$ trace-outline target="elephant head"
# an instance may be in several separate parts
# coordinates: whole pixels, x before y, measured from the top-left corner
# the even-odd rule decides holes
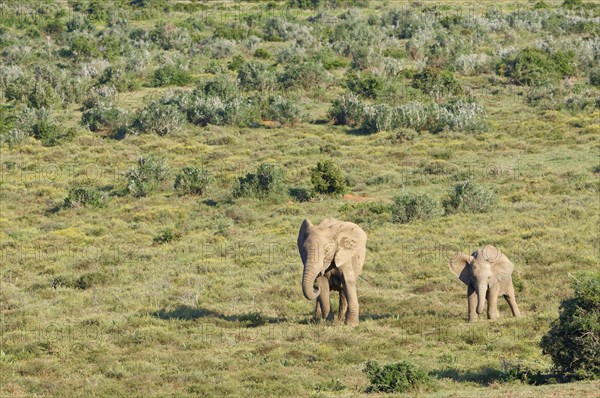
[[[482,248],[469,255],[462,253],[457,253],[450,259],[449,264],[450,271],[468,286],[470,285],[474,288],[477,295],[477,304],[476,311],[480,316],[483,312],[487,291],[501,281],[511,278],[512,273],[514,269],[514,265],[501,251],[490,245],[487,245]]]
[[[320,288],[314,289],[314,283],[317,277],[324,274],[327,269],[332,265],[338,268],[343,267],[351,271],[357,267],[361,268],[364,261],[366,242],[366,234],[359,227],[354,224],[333,219],[324,220],[315,226],[306,218],[300,228],[297,241],[298,247],[304,266],[302,285],[303,294],[307,299],[312,300],[318,297],[320,293]]]

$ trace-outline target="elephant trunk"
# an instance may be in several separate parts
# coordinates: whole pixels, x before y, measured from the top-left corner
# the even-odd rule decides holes
[[[486,300],[487,286],[484,284],[480,284],[478,288],[477,297],[478,295],[477,314],[481,315],[483,313],[485,300]]]
[[[313,300],[317,298],[320,294],[320,287],[317,287],[317,290],[315,291],[313,286],[317,275],[317,268],[316,264],[311,265],[307,264],[304,269],[302,284],[302,288],[304,296],[309,300]]]

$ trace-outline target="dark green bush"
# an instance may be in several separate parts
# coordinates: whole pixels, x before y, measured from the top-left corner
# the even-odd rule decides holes
[[[75,135],[75,129],[71,128],[65,130],[58,125],[53,123],[41,120],[32,125],[32,135],[41,142],[43,146],[49,147],[57,145],[63,141],[71,140]]]
[[[485,188],[480,186],[471,178],[457,183],[453,186],[449,192],[449,197],[443,201],[444,208],[447,214],[459,212],[470,213],[484,213],[496,207],[498,199],[495,193]]]
[[[312,193],[310,189],[304,188],[298,187],[300,188],[290,188],[288,192],[289,196],[294,200],[297,202],[307,202],[311,200],[312,198]]]
[[[133,167],[125,174],[128,181],[127,186],[127,191],[136,197],[144,197],[157,190],[171,175],[170,170],[165,160],[161,158],[153,156],[139,157],[137,167]]]
[[[598,87],[600,87],[600,67],[596,67],[590,72],[589,77],[589,81],[591,85]]]
[[[317,163],[316,167],[311,170],[311,181],[313,186],[313,190],[315,193],[329,195],[342,195],[347,192],[347,186],[344,174],[337,164],[330,160],[327,160]]]
[[[70,190],[67,196],[64,201],[64,208],[70,208],[87,207],[100,208],[106,205],[107,198],[106,194],[97,190],[93,188],[85,187],[78,187]]]
[[[326,48],[316,53],[311,59],[316,62],[320,62],[326,70],[329,70],[341,68],[346,68],[350,65],[350,61],[348,59],[338,56],[334,51],[329,48]]]
[[[389,393],[396,392],[421,391],[428,390],[433,388],[433,381],[429,375],[423,371],[416,368],[411,364],[407,362],[402,362],[382,366],[373,361],[368,361],[363,371],[367,376],[370,381],[370,385],[367,389],[367,392],[382,392]]]
[[[553,53],[549,53],[543,50],[534,48],[526,48],[516,53],[506,56],[496,67],[497,74],[511,78],[514,83],[522,85],[537,85],[549,81],[557,81],[567,76],[573,75],[575,72],[574,60],[576,55],[571,51],[558,51]]]
[[[427,193],[414,194],[406,193],[394,198],[394,204],[391,206],[392,222],[397,223],[407,223],[416,220],[427,220],[435,217],[441,214],[441,210],[437,201]]]
[[[577,8],[582,6],[582,0],[564,0],[562,4],[562,7],[567,8]]]
[[[255,173],[248,173],[246,176],[238,178],[238,180],[232,191],[234,197],[257,197],[261,199],[271,196],[282,195],[285,189],[284,180],[284,170],[276,165],[267,163],[262,163]]]
[[[184,167],[176,177],[174,185],[175,191],[181,195],[203,195],[214,180],[213,174],[209,171],[205,169],[194,167]]]
[[[188,72],[179,67],[175,65],[166,65],[161,67],[160,67],[155,70],[151,79],[151,85],[154,87],[162,87],[172,85],[179,86],[183,86],[191,82],[192,79]]]
[[[550,355],[557,370],[565,376],[573,376],[578,379],[593,379],[600,378],[600,272],[596,271],[578,275],[572,285],[575,297],[561,301],[559,318],[553,322],[549,332],[541,339],[541,346],[544,353]]]
[[[254,53],[254,57],[262,59],[270,59],[272,58],[272,54],[268,50],[261,48],[257,48]]]
[[[384,86],[384,81],[382,77],[368,72],[358,73],[354,72],[348,74],[345,81],[346,85],[350,91],[356,94],[367,98],[376,99],[380,94]]]
[[[424,93],[436,97],[444,97],[450,95],[457,95],[462,93],[462,88],[452,72],[447,70],[442,70],[430,67],[414,75],[412,82],[412,86],[419,89]]]
[[[90,37],[84,36],[76,36],[70,41],[68,50],[64,52],[64,55],[75,58],[79,59],[87,57],[96,57],[100,56],[100,51],[98,50],[96,42]]]

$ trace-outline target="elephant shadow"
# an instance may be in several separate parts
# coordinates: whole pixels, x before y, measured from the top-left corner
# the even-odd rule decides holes
[[[447,378],[459,382],[473,382],[483,386],[487,386],[501,379],[504,374],[500,369],[489,367],[483,367],[476,371],[470,370],[446,369],[430,372],[430,374],[438,378]]]
[[[285,322],[287,318],[281,317],[273,317],[267,316],[259,312],[251,312],[243,314],[226,315],[212,310],[200,307],[194,307],[186,305],[181,305],[172,310],[168,310],[162,309],[153,313],[153,316],[163,320],[171,320],[175,319],[180,320],[194,320],[204,318],[211,318],[224,320],[228,322],[238,322],[243,324],[248,327],[256,327],[268,324],[273,324]]]

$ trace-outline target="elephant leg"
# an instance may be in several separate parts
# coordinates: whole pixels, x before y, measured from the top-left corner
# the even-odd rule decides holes
[[[468,321],[471,322],[476,322],[478,319],[478,315],[476,311],[477,309],[477,296],[475,288],[471,285],[469,283],[467,292],[468,308]]]
[[[499,318],[499,312],[497,306],[499,291],[499,287],[497,284],[496,286],[489,288],[487,292],[488,311],[487,312],[489,320],[495,320]]]
[[[331,310],[330,297],[329,280],[325,276],[321,276],[317,278],[317,282],[320,288],[321,293],[317,300],[321,310],[321,314],[322,318],[329,320],[333,320],[333,314]]]
[[[351,271],[344,274],[344,284],[343,282],[344,293],[346,296],[347,304],[347,308],[345,322],[348,325],[356,326],[359,322],[359,307],[357,295],[356,284],[356,278],[353,272]]]
[[[516,301],[515,297],[515,293],[513,284],[511,279],[509,283],[506,294],[504,296],[511,310],[514,317],[520,317],[521,314]]]
[[[339,319],[344,319],[346,315],[348,307],[348,303],[347,299],[343,290],[340,291],[339,304],[339,310],[338,315]]]

